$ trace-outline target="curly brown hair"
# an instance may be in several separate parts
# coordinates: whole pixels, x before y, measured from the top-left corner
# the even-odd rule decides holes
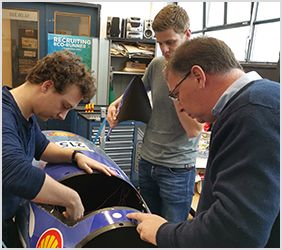
[[[155,17],[153,22],[152,27],[155,32],[159,32],[167,30],[171,28],[177,33],[179,34],[183,33],[188,29],[190,28],[190,22],[189,17],[186,11],[181,7],[177,5],[173,4],[168,4],[168,5],[161,9]]]
[[[69,86],[74,85],[78,86],[85,101],[89,101],[96,93],[96,85],[95,87],[96,80],[91,71],[87,70],[80,57],[77,56],[73,53],[67,50],[63,50],[49,54],[37,62],[37,64],[31,69],[25,80],[33,84],[39,84],[45,82],[43,81],[51,80],[53,81],[55,89],[58,93],[62,94]]]

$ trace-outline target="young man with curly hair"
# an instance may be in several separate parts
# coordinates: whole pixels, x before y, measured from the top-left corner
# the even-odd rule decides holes
[[[16,230],[15,217],[20,206],[27,204],[29,200],[39,203],[63,206],[66,210],[63,214],[67,219],[75,221],[81,219],[84,212],[84,208],[78,193],[74,190],[59,183],[46,174],[43,170],[32,165],[33,159],[54,163],[72,163],[73,150],[60,147],[48,140],[40,129],[35,116],[43,120],[54,119],[64,120],[69,110],[77,106],[81,100],[88,100],[92,98],[96,91],[94,78],[77,56],[67,50],[51,54],[38,61],[27,76],[25,81],[22,85],[10,90],[6,87],[2,87],[2,113],[3,117],[2,138],[2,223],[3,241],[7,247],[20,247]],[[77,163],[78,167],[91,174],[95,169],[109,175],[115,174],[108,167],[80,153],[76,153],[74,157]]]

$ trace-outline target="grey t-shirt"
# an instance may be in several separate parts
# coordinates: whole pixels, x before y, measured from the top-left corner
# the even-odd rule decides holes
[[[186,164],[191,165],[195,164],[197,151],[197,145],[199,140],[199,136],[191,139],[189,139],[179,120],[173,103],[168,96],[169,91],[163,72],[166,61],[164,57],[159,57],[153,59],[149,65],[142,79],[147,91],[151,91],[153,108],[151,118],[147,125],[143,140],[143,143],[141,153],[142,158],[154,164],[160,165],[172,168],[183,168]]]

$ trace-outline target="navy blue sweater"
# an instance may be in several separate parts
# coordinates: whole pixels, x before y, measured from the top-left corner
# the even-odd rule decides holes
[[[279,247],[280,229],[279,223],[280,211],[280,84],[263,79],[254,82],[246,86],[229,100],[214,125],[211,136],[210,149],[203,187],[196,215],[193,220],[177,224],[171,224],[167,223],[161,226],[157,233],[157,243],[159,247],[255,247],[274,246]]]
[[[45,173],[40,169],[33,166],[32,162],[35,157],[38,161],[49,142],[41,131],[34,116],[31,117],[28,121],[22,116],[21,112],[9,90],[5,86],[2,89],[2,167],[2,219],[8,219],[14,216],[19,205],[23,199],[31,200],[38,194],[45,180]]]

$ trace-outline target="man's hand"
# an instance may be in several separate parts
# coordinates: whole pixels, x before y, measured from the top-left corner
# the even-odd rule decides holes
[[[81,153],[77,153],[75,156],[75,159],[79,168],[84,170],[88,173],[90,174],[93,173],[93,169],[95,169],[109,176],[114,175],[115,177],[116,173],[115,172],[104,164],[101,163]]]
[[[122,96],[121,96],[112,103],[109,105],[107,113],[107,118],[106,118],[111,128],[115,127],[117,125],[118,121],[117,119],[118,109],[122,99]]]
[[[150,243],[157,245],[156,239],[156,235],[158,230],[161,225],[167,222],[168,221],[158,215],[143,213],[131,213],[126,216],[130,219],[134,219],[138,221],[139,222],[136,229],[139,234],[141,239]]]
[[[78,194],[77,192],[73,190],[72,197],[73,197],[72,202],[70,202],[65,206],[66,210],[66,211],[63,212],[63,216],[68,220],[72,222],[75,222],[83,218],[84,214],[84,207]]]
[[[178,117],[179,120],[181,124],[189,138],[193,138],[199,136],[201,133],[203,128],[203,124],[199,123],[196,119],[191,118],[185,110],[179,103],[180,102],[175,101],[174,104]]]
[[[50,177],[49,175],[45,174],[45,179],[40,191],[37,195],[32,201],[38,203],[54,205],[62,206],[66,208],[66,211],[63,212],[64,217],[71,222],[75,222],[83,218],[84,214],[84,207],[81,200],[79,195],[76,191],[69,187],[64,185]]]

